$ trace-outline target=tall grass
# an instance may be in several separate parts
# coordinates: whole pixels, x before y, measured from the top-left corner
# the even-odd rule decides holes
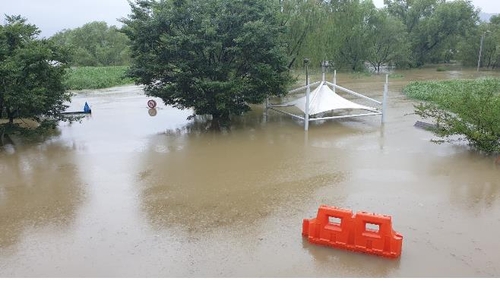
[[[77,67],[69,69],[65,80],[65,84],[69,90],[95,89],[99,89],[130,84],[133,84],[133,80],[125,77],[125,74],[128,69],[128,66],[108,66],[106,67]]]

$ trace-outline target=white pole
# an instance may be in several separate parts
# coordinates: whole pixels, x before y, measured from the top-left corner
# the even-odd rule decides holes
[[[478,59],[477,72],[479,72],[481,63],[481,59],[483,47],[483,44],[485,36],[487,33],[491,33],[489,32],[491,31],[487,30],[484,32],[483,33],[481,37],[480,43],[480,47]]]
[[[479,72],[481,59],[483,44],[484,39],[485,35],[485,33],[483,33],[481,37],[480,44],[479,55],[478,59],[477,72]]]
[[[386,74],[386,81],[384,87],[383,99],[382,106],[382,121],[381,119],[382,124],[385,124],[386,120],[386,114],[387,104],[388,86],[388,74]]]
[[[309,125],[309,99],[310,89],[308,86],[306,93],[306,104],[305,121],[305,131],[308,131]]]
[[[305,117],[305,121],[304,119],[305,124],[304,127],[305,131],[308,131],[309,125],[309,102],[310,88],[309,81],[308,68],[308,64],[309,60],[307,59],[304,60],[306,67],[306,83],[307,87],[306,92],[306,100]]]
[[[337,72],[338,71],[334,70],[334,74],[333,83],[334,84],[333,91],[335,94],[337,82]]]
[[[264,123],[267,123],[268,114],[269,110],[269,97],[267,97],[266,100],[264,114]]]

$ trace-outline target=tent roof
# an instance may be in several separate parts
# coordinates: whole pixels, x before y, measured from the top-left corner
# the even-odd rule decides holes
[[[321,82],[319,86],[310,93],[309,100],[309,114],[314,115],[326,112],[335,110],[350,109],[359,109],[371,111],[377,111],[377,109],[370,107],[361,105],[350,101],[338,95],[334,92],[327,86],[325,82]],[[288,103],[286,104],[295,106],[305,113],[306,109],[306,96],[298,99]]]

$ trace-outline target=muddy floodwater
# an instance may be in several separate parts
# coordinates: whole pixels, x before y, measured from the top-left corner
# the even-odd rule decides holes
[[[253,106],[253,111],[235,120],[232,129],[220,133],[206,132],[204,123],[186,120],[191,113],[163,105],[159,99],[156,115],[147,108],[148,97],[136,86],[81,92],[73,99],[70,110],[80,110],[87,101],[94,112],[80,123],[61,123],[59,134],[42,143],[9,145],[0,150],[0,277],[500,277],[500,166],[494,165],[494,158],[477,154],[458,144],[435,144],[431,133],[414,127],[415,122],[422,119],[412,113],[414,102],[401,95],[401,88],[410,80],[470,78],[486,74],[459,70],[439,72],[433,69],[402,72],[390,79],[387,121],[383,127],[378,116],[313,123],[306,134],[300,121],[272,111],[266,116],[262,105]],[[320,204],[391,215],[394,229],[404,236],[402,256],[395,260],[312,245],[302,237],[302,219],[314,217]],[[341,73],[337,81],[341,85],[380,100],[383,91],[384,76],[361,77]]]

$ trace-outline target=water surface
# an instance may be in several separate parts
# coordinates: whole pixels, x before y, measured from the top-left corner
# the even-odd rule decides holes
[[[87,100],[94,113],[80,123],[61,125],[59,135],[39,144],[11,146],[0,151],[0,277],[476,277],[496,277],[500,275],[499,241],[500,221],[500,167],[495,166],[493,158],[477,154],[460,145],[431,143],[432,134],[414,127],[419,117],[413,114],[413,102],[401,95],[401,89],[408,81],[430,79],[475,78],[478,73],[459,70],[443,72],[428,69],[409,71],[391,79],[387,123],[382,126],[379,117],[340,120],[311,124],[309,132],[305,133],[301,122],[272,111],[266,116],[262,106],[257,104],[249,114],[234,120],[234,127],[222,133],[206,132],[203,123],[185,120],[192,113],[164,106],[158,98],[159,107],[154,118],[148,113],[147,100],[140,88],[136,86],[81,92],[74,98],[70,109],[79,110]],[[404,235],[402,257],[394,260],[311,245],[301,235],[302,219],[314,217],[320,204],[391,215],[394,229]],[[340,74],[339,84],[378,99],[382,97],[384,76],[362,77]]]

